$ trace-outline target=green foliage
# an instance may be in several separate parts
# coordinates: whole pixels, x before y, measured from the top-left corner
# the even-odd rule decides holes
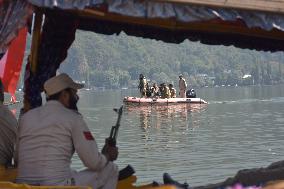
[[[177,86],[178,82],[178,74],[183,73],[189,86],[197,87],[217,85],[240,85],[244,83],[242,77],[244,74],[251,74],[254,84],[268,84],[281,82],[284,67],[282,66],[284,57],[282,53],[269,53],[240,49],[232,47],[216,46],[211,46],[205,45],[195,42],[186,41],[180,44],[170,44],[159,41],[128,36],[123,33],[118,36],[110,36],[97,34],[90,32],[77,31],[76,39],[68,53],[68,57],[62,65],[61,70],[71,74],[71,76],[77,80],[85,80],[89,87],[104,87],[109,88],[132,87],[137,87],[138,79],[140,73],[144,74],[149,81],[160,83],[164,82],[171,83]]]

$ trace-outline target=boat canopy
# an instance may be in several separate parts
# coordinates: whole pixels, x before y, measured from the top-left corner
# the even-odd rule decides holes
[[[60,63],[66,58],[68,50],[75,38],[75,33],[77,29],[85,30],[108,35],[118,34],[123,31],[128,35],[159,40],[172,43],[180,43],[187,39],[191,41],[199,41],[204,44],[234,46],[241,48],[275,52],[284,50],[284,0],[271,1],[263,0],[254,0],[250,1],[242,0],[132,0],[20,0],[0,0],[0,53],[4,53],[11,41],[16,35],[20,28],[26,26],[30,28],[33,25],[33,31],[32,50],[28,63],[25,85],[25,102],[29,104],[29,108],[37,107],[41,105],[41,95],[43,83],[49,78],[55,75]],[[31,20],[33,14],[34,20],[33,24]]]
[[[0,15],[1,26],[1,49],[3,52],[3,40],[9,41],[15,36],[15,32],[8,32],[9,35],[2,32],[12,30],[6,26],[17,28],[25,24],[27,16],[31,14],[31,7],[38,7],[50,13],[59,11],[65,14],[69,14],[75,16],[78,20],[78,24],[77,28],[104,34],[118,34],[122,31],[129,35],[160,40],[173,43],[180,43],[187,39],[194,41],[199,41],[204,44],[225,45],[233,45],[237,47],[244,48],[268,51],[282,51],[284,47],[281,43],[284,39],[284,0],[275,1],[257,0],[252,1],[238,0],[131,0],[82,0],[78,1],[72,0],[1,0],[1,12],[7,12]],[[8,14],[12,16],[7,19]]]

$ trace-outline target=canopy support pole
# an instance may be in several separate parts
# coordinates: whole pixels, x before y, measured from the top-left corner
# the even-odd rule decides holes
[[[28,59],[29,59],[30,65],[30,70],[33,75],[36,75],[38,65],[38,61],[39,47],[41,39],[41,29],[43,17],[43,15],[42,11],[37,8],[37,9],[35,12],[34,19],[32,36],[31,53]],[[25,94],[23,104],[24,104],[23,111],[26,112],[29,110],[30,110],[31,106],[29,100]],[[26,81],[25,84],[26,86]]]
[[[38,61],[38,54],[41,35],[42,18],[43,16],[42,12],[38,9],[37,9],[35,14],[34,23],[33,31],[32,36],[31,57],[30,55],[31,69],[31,70],[33,74],[36,74],[37,67]]]

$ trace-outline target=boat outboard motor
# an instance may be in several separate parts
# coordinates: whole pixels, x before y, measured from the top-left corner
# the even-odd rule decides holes
[[[196,93],[194,89],[190,89],[186,91],[186,97],[189,98],[196,98]]]

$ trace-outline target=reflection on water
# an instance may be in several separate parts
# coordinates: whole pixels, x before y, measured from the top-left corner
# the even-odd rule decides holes
[[[129,105],[125,107],[126,110],[128,114],[136,114],[140,116],[140,120],[141,128],[145,131],[150,128],[152,127],[157,129],[161,128],[162,123],[163,124],[172,123],[173,125],[177,125],[179,127],[197,127],[197,125],[193,125],[197,121],[193,122],[192,119],[189,119],[190,116],[192,118],[191,113],[199,113],[205,110],[207,106],[208,105],[198,105],[178,104],[180,105],[158,106],[133,106]]]
[[[192,186],[218,182],[234,174],[241,169],[265,166],[274,161],[283,160],[284,154],[284,86],[256,86],[241,88],[209,88],[197,90],[197,95],[210,103],[204,107],[199,105],[192,106],[185,105],[125,107],[118,136],[119,157],[116,163],[122,168],[129,164],[135,168],[139,183],[150,182],[154,180],[162,181],[162,173],[168,172],[181,182],[187,181]],[[124,96],[139,96],[138,90],[119,90],[109,91],[80,91],[79,109],[94,135],[100,148],[109,134],[111,127],[116,121],[117,115],[112,109],[121,105]],[[76,156],[71,163],[73,167],[79,169],[84,167]]]
[[[155,129],[161,131],[161,128],[163,125],[172,127],[175,126],[182,132],[199,126],[200,122],[199,124],[198,116],[192,116],[192,113],[200,113],[206,109],[207,105],[196,104],[192,105],[188,104],[180,104],[176,105],[168,105],[170,106],[162,105],[146,106],[128,105],[124,108],[127,114],[132,114],[139,115],[140,125],[141,129],[144,134],[141,139],[150,140],[149,133],[151,129]]]
[[[127,124],[135,123],[137,125],[130,131],[132,134],[134,146],[130,146],[122,151],[122,154],[127,153],[129,157],[128,161],[135,166],[139,180],[137,182],[151,182],[155,177],[155,180],[161,180],[163,172],[169,172],[178,169],[179,173],[186,172],[187,170],[186,166],[182,169],[180,169],[182,166],[189,163],[188,158],[188,146],[192,141],[194,134],[203,123],[201,119],[206,112],[207,108],[207,105],[203,105],[197,104],[195,105],[183,104],[178,105],[160,106],[125,106],[125,117]],[[138,126],[140,130],[136,130]],[[121,136],[121,137],[123,141],[123,136]]]

